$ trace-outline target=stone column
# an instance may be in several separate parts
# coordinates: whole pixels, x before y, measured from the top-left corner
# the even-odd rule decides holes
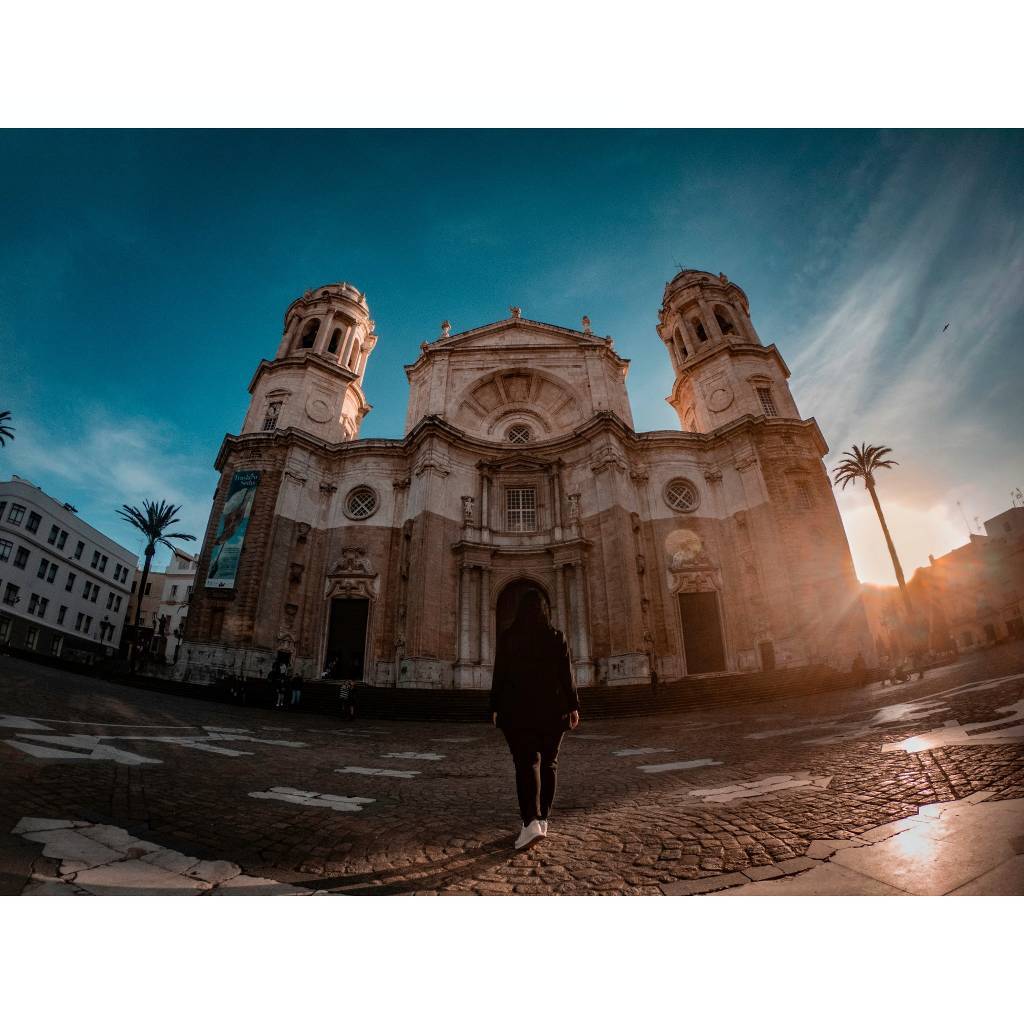
[[[490,641],[490,583],[491,571],[489,566],[481,566],[480,573],[480,664],[485,665],[491,662]]]
[[[703,297],[698,300],[698,303],[704,323],[709,336],[709,343],[723,340],[723,336],[712,308]]]
[[[325,354],[330,333],[333,328],[334,318],[334,311],[328,310],[321,320],[320,326],[316,337],[314,341],[313,351],[319,354]]]
[[[556,565],[554,571],[555,608],[556,626],[571,640],[571,631],[567,628],[565,609],[564,584],[564,565]]]
[[[576,656],[579,661],[589,663],[590,659],[588,630],[586,625],[585,598],[583,579],[583,566],[581,561],[573,564],[573,584],[572,599]]]
[[[348,370],[352,355],[352,350],[356,340],[357,325],[353,324],[348,329],[342,345],[343,353],[340,365]]]
[[[470,642],[471,566],[467,563],[463,563],[461,567],[459,651],[459,664],[468,664],[470,660]]]
[[[556,465],[551,471],[552,518],[556,542],[562,540],[562,520],[560,468]]]
[[[481,501],[480,518],[481,540],[485,541],[489,540],[490,524],[490,478],[487,472],[482,473],[481,488]]]

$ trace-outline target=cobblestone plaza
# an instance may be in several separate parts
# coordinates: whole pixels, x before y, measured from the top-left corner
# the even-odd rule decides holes
[[[880,684],[813,697],[642,719],[587,721],[562,743],[559,790],[549,838],[522,854],[510,849],[517,822],[510,760],[501,735],[487,725],[340,719],[224,705],[143,691],[5,657],[0,664],[0,869],[5,894],[145,893],[542,894],[696,894],[704,892],[1021,893],[1024,887],[1024,644],[1003,646],[902,684]]]

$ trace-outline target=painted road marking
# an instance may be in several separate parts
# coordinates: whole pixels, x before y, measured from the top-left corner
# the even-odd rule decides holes
[[[373,798],[352,797],[330,794],[323,794],[286,787],[273,787],[266,791],[248,793],[253,799],[276,800],[283,802],[347,812],[357,812],[363,810],[363,805],[375,802]]]
[[[434,753],[404,752],[397,752],[380,755],[385,758],[424,760],[443,760],[446,755]]]
[[[1024,699],[996,710],[1004,717],[995,721],[971,723],[962,726],[955,722],[948,722],[941,728],[900,741],[881,745],[881,752],[885,753],[902,751],[911,753],[951,746],[974,746],[1024,742]]]
[[[32,719],[23,717],[8,715],[0,715],[0,728],[5,728],[23,730],[51,731],[49,726],[41,724]]]
[[[831,781],[832,776],[811,777],[809,772],[800,772],[788,775],[780,775],[765,777],[753,782],[735,784],[717,788],[701,789],[690,791],[689,796],[698,798],[707,803],[728,803],[790,789],[812,787],[818,789],[826,789]]]
[[[723,764],[723,762],[705,758],[705,759],[650,765],[643,765],[635,766],[641,771],[650,774],[681,770],[687,770],[707,766]]]
[[[381,768],[348,766],[334,770],[339,773],[346,773],[364,775],[371,775],[398,778],[412,778],[421,774],[420,772],[411,770],[400,770]]]
[[[640,748],[629,748],[612,752],[612,756],[622,757],[629,756],[635,756],[665,752],[672,752],[673,748],[638,747]]]

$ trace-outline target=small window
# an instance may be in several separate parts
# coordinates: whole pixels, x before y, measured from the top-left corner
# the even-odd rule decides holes
[[[76,574],[69,571],[65,589],[70,592],[73,588],[74,584],[76,580]]]
[[[60,656],[62,649],[63,641],[63,637],[58,635],[53,637],[51,641],[51,656],[56,657]]]
[[[345,508],[346,515],[353,519],[360,520],[368,518],[374,514],[378,506],[378,500],[376,492],[368,486],[361,486],[350,491],[346,499]]]
[[[99,568],[100,572],[105,572],[108,562],[108,556],[102,555],[100,561]]]
[[[94,550],[91,565],[92,568],[97,568],[99,561],[100,557],[100,553],[96,550]]]
[[[9,582],[6,586],[3,598],[4,603],[13,606],[17,604],[19,599],[19,587]]]
[[[763,411],[766,416],[777,416],[779,415],[774,402],[770,387],[757,387],[756,389]]]
[[[75,626],[76,631],[81,631],[85,616],[80,611],[77,615]]]
[[[59,526],[55,524],[51,528],[48,536],[47,543],[53,545],[56,541],[59,535]]]
[[[299,347],[303,349],[309,349],[313,348],[320,325],[320,320],[312,320],[306,326],[302,334]]]
[[[25,568],[30,554],[29,548],[19,547],[15,556],[14,565],[17,568]]]
[[[54,583],[56,576],[58,568],[57,563],[51,563],[46,578],[48,583]]]
[[[531,431],[528,425],[519,423],[511,426],[506,433],[506,440],[514,444],[528,444],[531,440]]]
[[[75,551],[73,556],[76,560],[80,560],[82,555],[84,551],[85,544],[81,541],[77,542]]]
[[[41,516],[35,512],[30,512],[26,525],[26,529],[30,532],[34,534],[36,533],[41,522]]]
[[[35,650],[37,644],[39,633],[38,627],[33,626],[28,628],[25,641],[27,649],[31,650]]]
[[[7,618],[0,618],[0,643],[4,643],[8,642],[10,636],[11,620]]]
[[[708,338],[707,332],[703,323],[700,318],[693,318],[691,321],[691,325],[698,339],[702,342],[706,342]]]
[[[28,608],[28,613],[33,615],[37,613],[39,602],[39,596],[33,593],[30,597]]]
[[[58,625],[63,625],[67,611],[67,606],[62,606],[59,607],[57,618],[56,621]]]
[[[178,585],[174,583],[171,587],[171,597],[173,598],[177,596]]]
[[[26,507],[18,504],[13,504],[8,515],[8,521],[14,525],[20,525],[25,517]]]
[[[0,562],[6,562],[10,560],[10,554],[13,547],[13,542],[6,540],[0,540]]]
[[[796,502],[798,507],[802,509],[810,509],[813,504],[812,495],[809,485],[804,481],[798,481],[796,484]]]
[[[0,501],[0,519],[2,519],[7,506],[7,501]]]
[[[121,607],[122,602],[122,598],[119,594],[115,600],[114,608],[115,612],[119,612]]]
[[[537,530],[537,515],[536,488],[509,488],[506,492],[506,529],[510,532],[531,532]]]
[[[279,414],[282,404],[281,402],[272,402],[268,405],[262,429],[268,431],[276,429]]]
[[[41,558],[37,574],[38,578],[44,579],[50,564],[47,558]]]
[[[37,613],[40,618],[44,617],[48,606],[49,598],[40,598],[38,606]]]
[[[667,484],[664,493],[664,499],[670,508],[678,512],[692,512],[698,508],[700,501],[699,491],[691,481],[678,477]]]
[[[723,335],[736,334],[734,325],[723,307],[719,306],[715,308],[715,318],[720,330]]]
[[[114,595],[112,591],[108,596],[108,600],[106,604],[106,608],[110,611],[113,607]]]
[[[151,596],[151,591],[152,583],[151,581],[147,581],[145,588],[144,596]]]
[[[83,631],[87,633],[91,628],[92,621],[93,621],[91,616],[85,616],[84,625],[84,629]]]
[[[56,545],[58,550],[63,550],[68,537],[67,531],[61,530]]]
[[[328,346],[328,352],[333,354],[337,353],[340,345],[342,334],[341,328],[336,328],[332,334]]]

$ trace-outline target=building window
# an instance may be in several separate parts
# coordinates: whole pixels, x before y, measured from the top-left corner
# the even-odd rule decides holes
[[[0,520],[2,520],[5,511],[7,506],[7,501],[0,501]]]
[[[8,521],[14,525],[20,525],[23,521],[26,510],[26,507],[18,504],[13,504],[8,515]]]
[[[174,583],[171,587],[171,597],[174,598],[177,596],[178,585]]]
[[[25,568],[27,564],[28,558],[30,553],[29,549],[23,547],[19,547],[15,556],[14,565],[17,568]]]
[[[0,618],[0,643],[7,643],[10,636],[11,620],[7,618]]]
[[[83,541],[79,541],[76,546],[76,548],[73,556],[76,560],[80,560],[84,550],[85,545]]]
[[[708,338],[707,332],[703,323],[700,318],[693,318],[691,321],[691,325],[696,336],[702,342],[706,342]]]
[[[798,508],[805,509],[810,509],[813,504],[812,494],[809,485],[803,481],[796,482],[796,503]]]
[[[88,633],[91,628],[92,620],[92,616],[85,616],[84,623],[83,631]]]
[[[0,540],[0,562],[6,562],[10,560],[10,554],[13,547],[13,542],[6,540]]]
[[[342,334],[341,328],[338,328],[333,331],[328,347],[328,352],[334,354],[338,352]]]
[[[723,307],[716,306],[714,310],[716,321],[723,335],[735,334],[735,328]]]
[[[514,444],[526,444],[530,442],[531,438],[531,430],[527,424],[513,424],[508,430],[506,434],[506,440]]]
[[[309,349],[313,348],[320,325],[320,320],[312,320],[305,328],[300,341],[300,348],[305,349]]]
[[[26,635],[26,648],[30,650],[35,650],[37,644],[39,633],[38,627],[33,626],[28,628]]]
[[[84,613],[79,612],[77,615],[75,626],[76,631],[81,631],[84,619]]]
[[[108,556],[102,555],[100,559],[99,570],[101,572],[105,572],[108,562]]]
[[[770,387],[757,387],[756,389],[763,411],[766,416],[777,416],[779,415],[774,402]]]
[[[282,404],[281,402],[271,402],[268,406],[263,425],[263,430],[268,431],[276,429],[279,414]]]
[[[368,518],[374,514],[378,507],[378,500],[376,492],[368,486],[360,486],[349,492],[345,504],[345,513],[349,518],[360,520]]]
[[[91,568],[97,568],[99,561],[100,557],[100,553],[96,550],[94,550],[91,564]]]
[[[50,564],[47,558],[42,558],[40,561],[39,568],[37,574],[38,578],[45,578],[47,570]]]
[[[47,543],[53,545],[56,541],[58,537],[60,530],[58,525],[54,524],[51,528],[50,532],[48,536]]]
[[[57,563],[51,563],[46,578],[48,583],[54,583],[57,572],[58,567]]]
[[[113,606],[114,594],[112,591],[108,596],[108,600],[106,606],[107,610],[111,610]]]
[[[510,532],[531,532],[537,530],[537,519],[536,488],[510,488],[506,490],[506,529]]]
[[[68,592],[72,591],[75,582],[77,577],[75,573],[69,572],[65,588]]]
[[[145,588],[144,596],[151,596],[151,591],[152,583],[151,581],[147,581]]]
[[[37,594],[32,594],[29,600],[28,613],[33,615],[37,613],[39,602],[39,598]]]
[[[63,625],[67,611],[67,606],[62,606],[59,607],[57,618],[56,621],[58,625]]]
[[[63,637],[58,635],[52,638],[51,643],[51,656],[56,657],[60,656],[62,649]]]
[[[672,479],[666,486],[664,493],[664,500],[674,511],[687,513],[695,511],[700,505],[700,495],[696,486],[689,480],[682,478]]]
[[[115,600],[114,608],[115,612],[119,612],[121,607],[122,599],[120,595],[118,595]]]
[[[41,522],[41,516],[35,512],[30,512],[26,525],[26,529],[30,532],[34,534],[36,533]]]
[[[68,537],[67,531],[61,530],[59,535],[58,540],[56,545],[58,550],[63,550]]]

